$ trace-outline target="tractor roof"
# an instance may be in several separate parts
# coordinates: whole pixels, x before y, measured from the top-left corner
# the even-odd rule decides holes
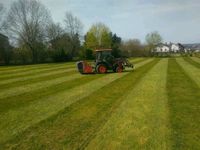
[[[99,49],[95,50],[96,52],[103,51],[112,51],[112,49]]]

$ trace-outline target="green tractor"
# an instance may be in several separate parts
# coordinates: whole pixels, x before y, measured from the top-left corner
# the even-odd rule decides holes
[[[109,72],[107,71],[112,71],[120,73],[121,72],[126,68],[124,67],[129,67],[133,68],[134,67],[127,59],[123,58],[115,58],[112,54],[112,49],[98,49],[100,50],[95,50],[96,56],[95,62],[94,65],[91,65],[85,61],[81,61],[77,62],[77,66],[78,70],[81,74],[100,73],[101,74]]]

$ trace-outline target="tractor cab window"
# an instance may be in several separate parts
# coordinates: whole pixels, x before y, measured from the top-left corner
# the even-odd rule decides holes
[[[106,58],[107,57],[112,57],[111,52],[112,51],[100,51],[96,53],[96,59],[98,60],[102,60]]]

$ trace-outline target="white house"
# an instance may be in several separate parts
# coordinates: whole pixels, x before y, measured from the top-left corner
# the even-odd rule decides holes
[[[174,53],[185,52],[185,49],[183,45],[179,43],[175,44],[176,43],[167,43],[165,44],[161,43],[157,45],[153,51],[155,53],[167,53],[171,52]]]
[[[172,44],[171,47],[171,51],[174,52],[179,52],[180,48],[179,50],[179,45],[177,44]]]
[[[161,43],[157,45],[154,51],[155,52],[160,53],[161,52],[165,53],[170,52],[170,49],[168,45],[167,44],[163,44]]]
[[[184,47],[182,44],[178,43],[177,44],[173,43],[170,45],[170,51],[176,53],[181,52],[185,52]]]

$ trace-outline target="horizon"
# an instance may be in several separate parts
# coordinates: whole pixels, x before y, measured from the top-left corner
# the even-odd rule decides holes
[[[143,44],[145,41],[145,36],[149,33],[155,31],[159,32],[163,38],[164,43],[169,42],[187,44],[196,44],[200,43],[200,37],[198,36],[200,33],[198,26],[200,23],[200,15],[198,14],[200,6],[197,0],[193,0],[189,1],[185,0],[180,1],[180,0],[173,1],[173,0],[162,1],[154,0],[146,1],[148,0],[128,0],[124,1],[114,0],[95,0],[97,1],[88,0],[87,3],[83,3],[83,0],[60,0],[56,1],[52,0],[39,0],[51,13],[52,17],[54,21],[63,24],[63,20],[65,15],[65,12],[69,11],[80,19],[84,25],[84,29],[83,33],[85,34],[92,24],[99,22],[103,22],[109,27],[111,31],[119,36],[124,40],[133,39],[139,39]],[[0,1],[8,11],[10,6],[10,5],[14,0],[1,1]]]

